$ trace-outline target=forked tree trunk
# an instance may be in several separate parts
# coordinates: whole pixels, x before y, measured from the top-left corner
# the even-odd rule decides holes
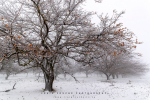
[[[110,79],[110,75],[106,74],[108,73],[103,73],[107,76],[106,77],[108,81]]]
[[[44,73],[45,85],[45,89],[43,90],[47,91],[51,91],[49,92],[53,91],[53,87],[54,75],[51,73],[48,74]]]
[[[48,91],[52,92],[53,91],[53,87],[54,75],[54,70],[52,64],[50,60],[46,59],[44,64],[46,64],[40,68],[42,69],[44,75],[45,83],[45,87],[44,91]]]
[[[54,63],[53,58],[49,59],[48,60],[47,58],[43,60],[43,65],[41,67],[42,70],[44,75],[45,83],[45,87],[44,91],[49,91],[50,92],[54,91],[53,87],[54,77],[54,66],[53,61]]]

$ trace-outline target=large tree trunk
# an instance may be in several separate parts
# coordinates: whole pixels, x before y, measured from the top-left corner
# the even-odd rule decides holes
[[[45,89],[43,90],[48,91],[53,91],[53,87],[54,75],[50,73],[51,74],[48,74],[44,73],[45,85]]]
[[[52,64],[50,60],[46,59],[45,62],[46,60],[45,67],[42,67],[43,75],[44,73],[45,85],[45,89],[43,90],[47,91],[51,91],[50,92],[54,91],[53,87],[54,75],[54,70]]]

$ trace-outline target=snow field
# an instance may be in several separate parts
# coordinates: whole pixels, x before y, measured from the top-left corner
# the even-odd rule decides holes
[[[55,92],[51,93],[47,91],[43,92],[44,85],[44,81],[42,76],[37,81],[37,76],[30,74],[28,76],[25,74],[20,74],[13,76],[13,75],[8,78],[8,80],[5,80],[5,75],[0,74],[0,100],[150,100],[150,82],[149,78],[150,78],[148,75],[146,76],[136,78],[134,77],[130,78],[126,78],[112,79],[110,81],[106,81],[105,77],[103,75],[103,77],[95,75],[90,75],[87,79],[84,74],[79,74],[74,76],[78,79],[80,83],[76,82],[74,79],[69,76],[65,79],[64,80],[63,75],[59,75],[59,77],[54,81],[54,85],[53,85]],[[8,92],[1,92],[8,89],[12,89],[12,88],[15,82],[16,84],[15,89]]]

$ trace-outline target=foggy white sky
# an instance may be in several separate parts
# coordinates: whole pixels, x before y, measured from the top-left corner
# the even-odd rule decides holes
[[[112,14],[114,9],[116,9],[117,12],[125,11],[125,14],[121,17],[119,22],[123,23],[124,27],[127,27],[130,31],[134,32],[137,37],[139,42],[143,42],[143,44],[137,45],[136,53],[137,52],[142,53],[141,61],[148,63],[146,64],[150,64],[150,0],[103,0],[102,3],[99,3],[95,4],[94,0],[87,0],[86,7],[87,10],[92,11],[97,11],[99,15],[102,13],[106,14],[107,12],[110,17]],[[96,24],[99,20],[98,19],[94,17],[93,20]],[[149,66],[150,68],[150,65]]]

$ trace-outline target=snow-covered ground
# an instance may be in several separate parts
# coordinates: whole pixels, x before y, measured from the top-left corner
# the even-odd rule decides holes
[[[146,76],[127,78],[111,79],[110,81],[106,81],[105,76],[101,77],[101,75],[90,75],[87,79],[84,74],[81,74],[75,75],[79,81],[81,83],[78,83],[72,78],[68,76],[66,77],[68,78],[64,79],[63,75],[60,75],[57,80],[54,81],[54,86],[55,91],[54,93],[44,92],[43,91],[44,85],[44,81],[42,77],[38,80],[37,81],[37,76],[30,74],[27,77],[27,74],[19,74],[14,76],[10,76],[8,80],[5,80],[5,75],[0,74],[0,100],[150,100],[150,74],[144,75]],[[8,92],[1,92],[8,89],[12,89],[12,88],[15,82],[16,84],[15,89]]]

